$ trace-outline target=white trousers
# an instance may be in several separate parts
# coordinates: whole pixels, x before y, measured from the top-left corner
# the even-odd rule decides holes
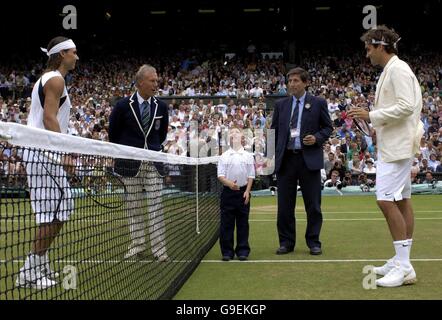
[[[153,164],[147,162],[143,162],[140,167],[138,174],[134,177],[123,177],[122,180],[126,187],[127,194],[126,205],[130,234],[132,242],[131,246],[143,247],[145,244],[145,219],[147,215],[149,235],[152,252],[155,256],[160,256],[166,253],[165,230],[165,225],[164,221],[162,199],[163,179],[158,173]]]

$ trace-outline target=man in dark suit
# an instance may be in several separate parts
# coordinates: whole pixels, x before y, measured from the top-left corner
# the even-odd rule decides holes
[[[146,249],[145,242],[144,221],[146,204],[144,200],[148,199],[148,207],[149,237],[151,241],[151,246],[154,257],[160,261],[168,261],[165,242],[165,233],[163,215],[163,207],[161,201],[161,192],[163,187],[162,168],[161,164],[127,159],[115,159],[114,170],[122,176],[127,190],[127,206],[130,234],[132,240],[125,258],[130,258],[142,255]],[[155,94],[158,88],[158,77],[154,67],[147,65],[142,65],[138,71],[135,78],[137,91],[131,96],[118,101],[110,116],[109,123],[109,138],[110,142],[156,151],[162,151],[162,144],[166,138],[168,127],[168,109],[165,103],[155,98]]]
[[[319,237],[322,224],[321,199],[321,179],[320,170],[324,165],[322,145],[327,141],[333,130],[332,123],[328,110],[326,100],[311,95],[305,91],[309,74],[303,68],[294,68],[287,73],[289,97],[277,101],[275,105],[271,128],[275,130],[276,147],[275,172],[277,176],[278,198],[278,209],[277,224],[280,246],[276,253],[285,254],[293,251],[296,243],[295,217],[294,212],[296,204],[296,200],[298,181],[301,188],[307,214],[307,227],[305,237],[311,254],[318,255],[322,253],[321,244]]]

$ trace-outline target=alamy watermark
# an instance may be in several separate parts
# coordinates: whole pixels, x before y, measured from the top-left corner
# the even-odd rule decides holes
[[[218,156],[223,154],[232,147],[232,141],[231,128],[223,126],[219,126],[215,128],[211,128],[201,129],[197,121],[191,121],[187,132],[180,133],[176,133],[178,136],[183,135],[182,139],[185,143],[176,142],[182,150],[182,154],[188,154],[193,158],[203,158],[211,156]],[[275,130],[266,128],[245,128],[240,130],[243,137],[242,144],[245,151],[252,153],[254,156],[256,175],[269,175],[273,174],[275,166]],[[174,160],[172,157],[168,160],[173,164]],[[168,157],[172,154],[168,152]],[[188,138],[185,137],[188,133]]]
[[[63,268],[63,272],[64,276],[63,278],[62,285],[63,289],[68,290],[73,290],[77,289],[77,280],[78,272],[76,267],[71,265],[67,265]]]
[[[377,278],[375,273],[374,272],[374,266],[372,265],[366,265],[365,267],[364,265],[362,272],[363,274],[367,274],[363,279],[362,283],[362,287],[366,290],[372,290],[377,288],[376,284],[376,280]]]
[[[75,6],[71,5],[65,5],[62,12],[65,16],[62,22],[63,28],[67,30],[72,29],[77,29],[77,10]]]
[[[363,14],[367,14],[364,18],[362,22],[362,24],[363,28],[367,30],[372,29],[376,29],[377,25],[377,9],[375,6],[371,5],[366,5],[365,7],[364,5],[362,12]]]

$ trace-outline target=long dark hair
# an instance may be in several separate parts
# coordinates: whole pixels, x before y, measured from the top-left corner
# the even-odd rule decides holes
[[[62,57],[59,52],[54,54],[50,55],[47,62],[47,66],[46,71],[52,71],[57,70],[60,66],[63,58]],[[58,37],[53,38],[49,43],[47,47],[48,52],[55,46],[58,44],[67,40],[70,40],[67,38],[62,36],[58,36]]]

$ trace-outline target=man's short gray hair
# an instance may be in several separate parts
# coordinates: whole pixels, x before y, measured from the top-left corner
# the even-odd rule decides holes
[[[147,64],[143,64],[138,70],[135,76],[135,83],[138,84],[142,80],[146,73],[151,72],[156,72],[156,69],[152,66]]]

